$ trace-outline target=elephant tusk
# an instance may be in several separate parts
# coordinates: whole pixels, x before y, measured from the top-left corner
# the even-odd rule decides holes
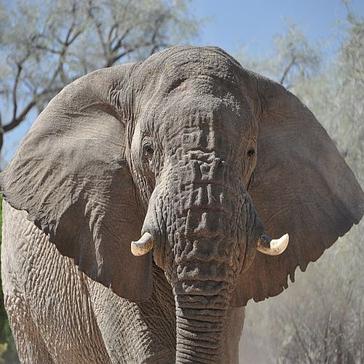
[[[146,231],[138,241],[132,241],[131,244],[131,251],[134,256],[142,256],[146,254],[152,250],[154,245],[154,243],[153,238],[151,234],[147,232]]]
[[[268,255],[272,256],[276,256],[281,254],[284,252],[288,245],[289,241],[289,237],[288,233],[279,238],[280,239],[272,239],[268,236],[264,234],[259,238],[257,245],[257,250],[262,253]]]

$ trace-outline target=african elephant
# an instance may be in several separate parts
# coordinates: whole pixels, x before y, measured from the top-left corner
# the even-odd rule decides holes
[[[221,49],[210,47],[173,47],[152,56],[143,62],[121,65],[92,72],[68,85],[50,102],[32,127],[9,166],[0,176],[4,200],[4,217],[2,267],[5,303],[22,363],[237,363],[239,339],[243,324],[245,306],[248,300],[260,301],[282,292],[298,266],[303,270],[360,219],[364,211],[364,195],[354,176],[325,131],[306,107],[281,85],[247,70]]]

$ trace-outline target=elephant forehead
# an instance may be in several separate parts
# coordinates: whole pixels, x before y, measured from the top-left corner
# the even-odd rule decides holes
[[[163,76],[172,87],[174,83],[178,81],[203,75],[212,77],[217,81],[223,81],[238,85],[239,84],[238,75],[240,67],[227,55],[218,53],[214,50],[204,49],[201,52],[198,48],[191,51],[187,51],[175,54],[167,59],[165,60]]]
[[[232,57],[219,48],[211,47],[191,47],[179,46],[170,48],[155,55],[146,60],[143,64],[143,70],[148,73],[152,70],[157,71],[168,80],[173,80],[180,77],[185,78],[203,74],[218,77],[233,82],[238,83],[238,74],[241,67],[237,61]]]
[[[221,98],[210,95],[196,95],[187,93],[184,95],[178,93],[165,105],[160,115],[162,135],[169,141],[173,141],[173,143],[191,147],[205,147],[211,150],[229,144],[239,145],[244,136],[249,137],[253,131],[253,118],[248,108],[244,108],[240,102],[238,104],[233,96],[229,97]]]
[[[175,135],[188,134],[201,135],[201,137],[208,134],[208,139],[214,139],[214,134],[224,136],[218,138],[227,142],[232,143],[245,136],[249,136],[255,132],[252,105],[247,94],[243,89],[241,79],[242,68],[233,58],[218,48],[202,47],[174,47],[147,59],[141,67],[139,75],[148,74],[147,78],[137,78],[145,81],[142,90],[138,95],[139,114],[144,128],[158,132],[162,140],[167,137],[170,141]]]
[[[167,95],[163,95],[159,103],[159,116],[165,119],[166,128],[173,128],[180,123],[190,127],[205,125],[209,120],[214,128],[233,128],[234,132],[244,131],[244,129],[251,127],[251,123],[253,119],[253,111],[247,98],[242,94],[241,89],[238,89],[228,82],[217,80],[212,77],[200,75],[193,78],[190,78],[182,82]]]
[[[152,56],[145,61],[141,63],[134,73],[136,89],[143,90],[144,95],[150,96],[155,94],[164,95],[168,94],[187,80],[202,78],[213,80],[210,84],[215,85],[223,84],[231,88],[240,88],[241,65],[230,56],[218,48],[206,47],[174,47]]]

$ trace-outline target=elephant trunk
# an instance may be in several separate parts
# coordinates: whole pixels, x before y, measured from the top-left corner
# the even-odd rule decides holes
[[[228,237],[221,227],[231,224],[224,212],[220,215],[215,212],[200,211],[195,213],[203,215],[198,218],[187,218],[184,234],[178,234],[178,239],[175,244],[174,258],[175,264],[171,280],[176,302],[176,363],[221,363],[224,349],[223,344],[224,325],[232,291],[246,251],[246,246],[238,246],[236,240]],[[208,224],[210,214],[212,221]],[[187,215],[191,215],[191,210]]]
[[[222,347],[221,343],[223,340],[224,324],[226,320],[227,301],[226,297],[218,296],[212,296],[208,297],[204,296],[184,295],[176,294],[176,331],[177,335],[176,342],[176,363],[180,364],[185,363],[220,363],[222,359]]]

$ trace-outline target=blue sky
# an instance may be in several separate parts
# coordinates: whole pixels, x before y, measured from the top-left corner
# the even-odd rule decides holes
[[[205,19],[201,28],[200,36],[194,43],[198,45],[214,45],[219,46],[233,55],[237,54],[242,47],[249,54],[253,56],[268,56],[272,52],[273,40],[276,35],[284,33],[288,22],[295,23],[311,42],[321,42],[324,52],[328,55],[333,54],[339,43],[340,35],[340,30],[343,26],[347,12],[342,0],[224,0],[191,0],[190,11],[195,17]],[[32,121],[28,119],[23,125],[6,135],[5,140],[5,158],[9,160],[19,141],[30,126]],[[364,16],[364,0],[352,0],[349,5],[350,9],[356,14]],[[36,115],[33,112],[30,119],[34,119]]]
[[[268,54],[272,47],[272,40],[274,36],[284,33],[288,21],[298,25],[302,32],[312,41],[324,41],[331,47],[336,47],[339,30],[339,21],[345,19],[347,12],[342,0],[337,0],[225,0],[191,0],[191,13],[198,17],[207,19],[204,26],[201,30],[200,38],[197,43],[203,45],[218,45],[234,55],[242,45],[253,56],[263,56]],[[364,15],[364,0],[352,0],[348,6],[354,13]]]

